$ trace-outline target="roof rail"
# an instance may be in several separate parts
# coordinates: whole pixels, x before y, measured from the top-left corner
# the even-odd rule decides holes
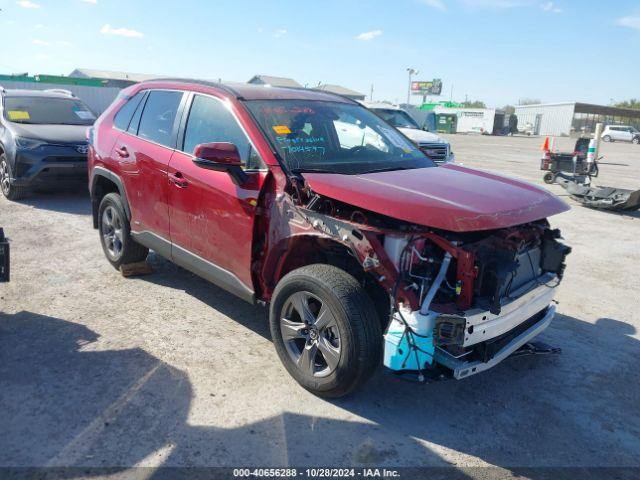
[[[74,97],[74,93],[69,90],[63,89],[59,89],[55,88],[57,89],[47,89],[43,91],[45,92],[52,93],[56,93],[66,95],[70,97]]]

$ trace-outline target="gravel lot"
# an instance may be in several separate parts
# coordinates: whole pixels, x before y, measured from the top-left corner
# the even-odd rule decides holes
[[[0,466],[247,466],[323,465],[450,466],[498,466],[519,475],[527,466],[640,466],[640,316],[638,312],[640,213],[624,215],[586,209],[569,200],[573,210],[551,219],[573,248],[565,279],[557,294],[559,316],[541,339],[564,350],[562,356],[511,358],[491,371],[462,381],[422,385],[407,383],[380,372],[360,392],[339,401],[320,400],[299,387],[281,366],[269,339],[265,310],[245,303],[152,254],[153,275],[126,280],[106,262],[91,223],[88,194],[60,191],[36,194],[19,204],[0,199],[0,223],[12,241],[12,282],[0,286]],[[541,138],[499,138],[456,135],[450,137],[458,162],[542,184],[539,163]],[[598,184],[640,188],[640,146],[616,143],[603,145],[604,161],[620,165],[602,165]],[[571,140],[561,139],[558,146],[570,150]],[[563,196],[561,187],[551,186],[552,191]]]

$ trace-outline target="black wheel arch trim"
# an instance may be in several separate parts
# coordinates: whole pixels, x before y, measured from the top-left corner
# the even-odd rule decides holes
[[[98,214],[99,202],[95,195],[96,184],[100,176],[107,179],[115,184],[122,199],[123,204],[127,220],[131,221],[131,212],[123,182],[119,176],[113,172],[101,166],[95,166],[91,172],[90,192],[92,204],[93,224],[94,228],[98,229]]]

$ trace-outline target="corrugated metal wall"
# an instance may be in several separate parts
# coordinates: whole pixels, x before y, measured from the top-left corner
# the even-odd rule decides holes
[[[66,85],[35,82],[8,81],[4,80],[0,83],[6,90],[13,89],[40,90],[55,89],[63,89],[71,91],[75,95],[86,103],[96,114],[100,115],[111,103],[119,93],[120,89],[112,87],[96,87],[73,85]]]
[[[515,113],[518,119],[518,126],[521,130],[526,123],[531,123],[534,127],[536,124],[536,118],[539,114],[539,129],[537,133],[544,136],[548,135],[553,136],[569,136],[571,132],[572,123],[574,115],[575,103],[559,103],[557,104],[523,105],[515,107]]]

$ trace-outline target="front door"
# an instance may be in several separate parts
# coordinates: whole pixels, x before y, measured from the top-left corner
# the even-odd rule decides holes
[[[256,203],[266,171],[262,169],[262,161],[225,101],[212,96],[194,94],[188,112],[178,147],[169,164],[169,214],[173,261],[246,299],[254,292],[251,271],[252,245]],[[249,181],[241,186],[235,184],[228,173],[209,170],[198,167],[193,161],[193,152],[198,143],[229,142],[235,144],[241,156]]]

